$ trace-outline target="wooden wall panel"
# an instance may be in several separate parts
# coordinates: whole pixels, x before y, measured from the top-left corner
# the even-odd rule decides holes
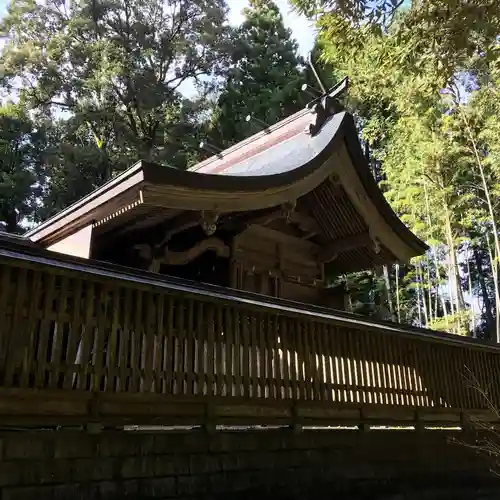
[[[54,244],[48,247],[48,250],[64,254],[87,259],[90,258],[91,249],[92,225],[88,225],[76,232]]]

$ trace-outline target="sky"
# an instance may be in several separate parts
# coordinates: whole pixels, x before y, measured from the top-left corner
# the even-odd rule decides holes
[[[304,56],[312,49],[314,41],[314,30],[311,24],[302,16],[300,16],[293,12],[287,0],[275,0],[283,15],[286,26],[292,30],[294,36],[299,44],[300,52]],[[240,24],[243,18],[241,12],[248,4],[247,0],[227,0],[230,10],[229,20],[231,24]],[[0,17],[4,13],[9,0],[0,0]]]
[[[299,44],[299,50],[302,55],[306,55],[312,49],[314,42],[314,30],[312,24],[304,17],[293,12],[288,0],[275,0],[284,18],[285,25],[292,30],[293,35]],[[241,12],[248,4],[247,0],[227,0],[230,10],[229,20],[231,24],[240,24],[243,19]],[[0,0],[1,3],[6,0]]]

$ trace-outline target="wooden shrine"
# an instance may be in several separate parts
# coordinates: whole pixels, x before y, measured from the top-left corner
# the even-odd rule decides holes
[[[353,119],[348,113],[338,110],[338,102],[328,94],[311,106],[185,171],[141,161],[84,198],[27,233],[27,237],[39,246],[62,253],[251,292],[344,310],[343,290],[327,287],[326,277],[398,261],[403,262],[426,251],[426,245],[412,234],[392,211],[373,179],[361,149]]]
[[[341,425],[434,427],[463,425],[471,419],[500,426],[498,415],[488,405],[500,406],[500,385],[496,378],[500,365],[500,347],[479,341],[344,313],[343,290],[328,287],[328,277],[394,262],[404,262],[426,251],[426,245],[409,231],[390,208],[373,179],[361,149],[352,116],[338,108],[334,92],[321,97],[304,110],[184,172],[142,161],[20,238],[0,233],[0,420],[4,425],[51,426],[201,425],[212,432],[219,425],[337,426]],[[488,403],[475,385],[488,388]]]

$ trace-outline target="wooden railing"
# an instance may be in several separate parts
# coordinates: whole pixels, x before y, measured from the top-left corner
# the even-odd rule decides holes
[[[0,423],[13,424],[106,422],[113,425],[134,424],[282,424],[289,425],[404,424],[425,426],[462,423],[465,416],[493,422],[497,418],[487,405],[500,403],[500,348],[467,339],[372,321],[364,318],[320,308],[182,281],[66,257],[9,243],[0,248]],[[478,386],[487,392],[487,397],[478,390]]]

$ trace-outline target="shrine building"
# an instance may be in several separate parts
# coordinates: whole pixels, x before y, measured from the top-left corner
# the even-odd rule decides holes
[[[68,255],[116,264],[210,284],[344,310],[343,289],[328,287],[326,278],[395,262],[407,262],[413,257],[423,254],[427,248],[402,222],[388,204],[373,178],[359,142],[353,117],[340,108],[334,96],[327,94],[302,111],[186,170],[180,170],[144,161],[140,161],[93,192],[28,232],[25,236],[38,246]]]

